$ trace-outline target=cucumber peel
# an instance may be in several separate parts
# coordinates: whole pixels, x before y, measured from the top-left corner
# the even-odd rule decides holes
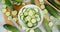
[[[3,27],[10,31],[15,32],[20,32],[20,30],[19,30],[14,26],[8,25],[10,24],[6,24],[4,25],[3,26]]]
[[[12,10],[13,12],[13,6],[10,1],[11,0],[5,0],[5,2],[6,6]]]
[[[47,4],[45,4],[45,7],[52,16],[54,16],[54,17],[59,19],[60,17],[60,16],[56,10]]]

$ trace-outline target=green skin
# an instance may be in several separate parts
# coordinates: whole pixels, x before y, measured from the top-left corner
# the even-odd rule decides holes
[[[35,4],[34,0],[31,0],[31,4]]]
[[[52,4],[58,9],[60,9],[60,5],[58,5],[58,4],[53,1],[55,0],[47,0]]]
[[[5,2],[6,6],[12,10],[13,12],[13,6],[10,1],[11,0],[5,0]]]
[[[8,24],[4,24],[6,25],[3,25],[3,27],[10,31],[15,32],[20,32],[17,28]]]
[[[60,25],[57,25],[58,30],[60,31]]]
[[[47,32],[52,32],[52,31],[48,24],[49,24],[47,19],[44,18],[43,23],[44,27],[46,31]]]
[[[56,18],[59,18],[60,16],[56,10],[47,4],[45,4],[45,6],[49,13]]]
[[[34,29],[35,31],[36,32],[43,32],[38,28]]]
[[[22,0],[15,0],[16,2],[20,2],[21,4]]]

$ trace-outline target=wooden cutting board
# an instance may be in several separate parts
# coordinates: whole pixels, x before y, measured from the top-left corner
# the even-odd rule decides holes
[[[4,17],[7,24],[14,25],[9,19],[8,21],[8,17],[4,14]],[[18,13],[20,9],[24,6],[25,6],[25,5],[21,4],[20,6],[14,6],[15,9],[18,10]],[[39,1],[40,0],[34,0],[35,4],[35,5],[40,6]],[[26,5],[27,5],[31,4],[31,2],[26,2]],[[11,9],[10,11],[9,7],[7,11],[11,12]],[[20,24],[17,24],[21,27],[22,27]],[[16,22],[18,23],[18,21]]]

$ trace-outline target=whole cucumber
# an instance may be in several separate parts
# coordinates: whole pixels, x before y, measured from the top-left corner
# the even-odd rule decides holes
[[[35,4],[35,1],[34,3],[35,0],[31,0],[31,4]]]
[[[13,12],[13,6],[10,1],[11,0],[5,0],[5,2],[6,6],[12,10]]]
[[[14,0],[14,1],[22,3],[22,0]]]
[[[49,21],[48,20],[44,18],[43,23],[44,27],[46,31],[47,32],[52,32],[52,29],[50,28],[48,24],[50,23],[48,23]]]
[[[55,0],[47,0],[58,9],[60,9],[60,5],[58,5],[58,4],[53,1]],[[59,0],[57,0],[57,1],[58,1]]]
[[[10,31],[15,32],[21,32],[14,26],[12,26],[8,24],[4,24],[6,25],[3,25],[3,27]]]
[[[56,10],[47,4],[45,4],[45,7],[51,15],[55,17],[55,18],[59,18],[60,16]]]

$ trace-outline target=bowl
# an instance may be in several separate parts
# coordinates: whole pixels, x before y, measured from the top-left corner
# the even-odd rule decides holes
[[[19,21],[18,22],[23,26],[26,28],[28,28],[25,24],[20,18],[20,13],[22,12],[23,8],[38,8],[40,12],[39,12],[41,16],[40,15],[40,20],[36,26],[30,29],[33,29],[40,26],[42,24],[43,20],[43,15],[42,11],[38,6],[30,4],[31,5],[27,5],[21,8],[18,14],[18,19]]]

